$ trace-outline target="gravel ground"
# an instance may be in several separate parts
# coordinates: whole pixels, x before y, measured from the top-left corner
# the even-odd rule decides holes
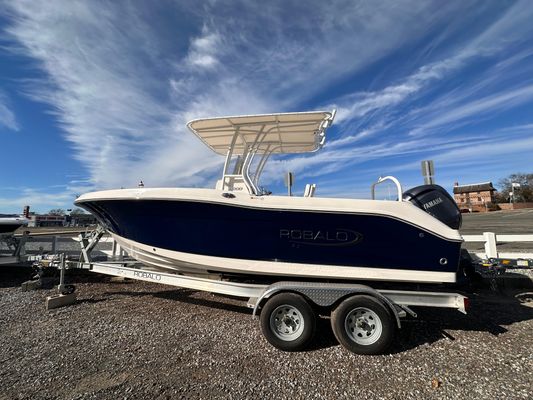
[[[485,293],[472,297],[472,308],[468,316],[449,310],[419,310],[419,319],[406,321],[395,342],[392,353],[384,356],[360,356],[349,353],[336,343],[326,318],[320,321],[318,337],[310,351],[295,353],[284,353],[270,346],[261,335],[258,322],[251,319],[251,312],[242,301],[205,293],[142,282],[111,283],[107,281],[77,283],[78,302],[73,306],[50,311],[44,311],[44,298],[54,292],[50,289],[22,293],[18,286],[23,279],[0,276],[0,329],[2,342],[0,348],[0,399],[122,399],[227,398],[231,399],[252,398],[336,399],[341,398],[388,399],[530,399],[533,391],[533,303],[522,302],[527,295]]]

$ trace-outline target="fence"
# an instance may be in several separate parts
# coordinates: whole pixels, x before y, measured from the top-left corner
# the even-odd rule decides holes
[[[475,253],[476,256],[486,259],[491,258],[507,258],[516,259],[520,258],[533,259],[533,253],[530,248],[530,252],[498,252],[497,245],[498,243],[521,242],[532,242],[532,249],[533,247],[533,235],[497,234],[493,232],[485,232],[481,235],[463,235],[464,242],[484,242],[485,252],[483,253]]]
[[[524,209],[533,208],[533,202],[530,202],[526,203],[498,203],[497,206],[500,210],[511,210]]]

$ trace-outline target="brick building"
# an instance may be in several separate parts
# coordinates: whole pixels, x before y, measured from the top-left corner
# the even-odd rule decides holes
[[[453,189],[454,198],[460,209],[468,209],[471,211],[477,210],[478,211],[484,211],[488,205],[494,203],[494,192],[496,191],[491,182],[487,182],[464,185],[460,185],[456,182]]]
[[[30,212],[29,218],[29,222],[28,227],[63,227],[65,224],[65,215],[55,215],[49,214],[43,215],[31,214]]]
[[[92,214],[88,214],[84,213],[82,214],[71,214],[67,216],[66,217],[66,226],[77,227],[86,227],[90,226],[95,225],[97,224],[97,220]]]

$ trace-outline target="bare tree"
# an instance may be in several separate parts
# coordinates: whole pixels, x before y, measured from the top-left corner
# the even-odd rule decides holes
[[[509,193],[512,192],[512,183],[518,183],[521,187],[515,187],[515,201],[524,202],[533,202],[533,173],[514,173],[505,178],[504,178],[499,181],[500,193],[500,200],[509,201]]]
[[[66,213],[67,212],[63,209],[53,209],[48,212],[49,215],[65,215]]]

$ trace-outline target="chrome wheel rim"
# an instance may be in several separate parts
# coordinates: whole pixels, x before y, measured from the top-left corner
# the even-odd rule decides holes
[[[351,340],[360,345],[370,345],[376,342],[381,337],[383,330],[382,322],[378,315],[373,311],[365,307],[359,307],[350,311],[346,317],[345,322],[345,330]]]
[[[292,341],[298,339],[303,333],[305,323],[301,312],[295,307],[285,304],[277,307],[270,315],[270,327],[275,336],[284,341]]]

